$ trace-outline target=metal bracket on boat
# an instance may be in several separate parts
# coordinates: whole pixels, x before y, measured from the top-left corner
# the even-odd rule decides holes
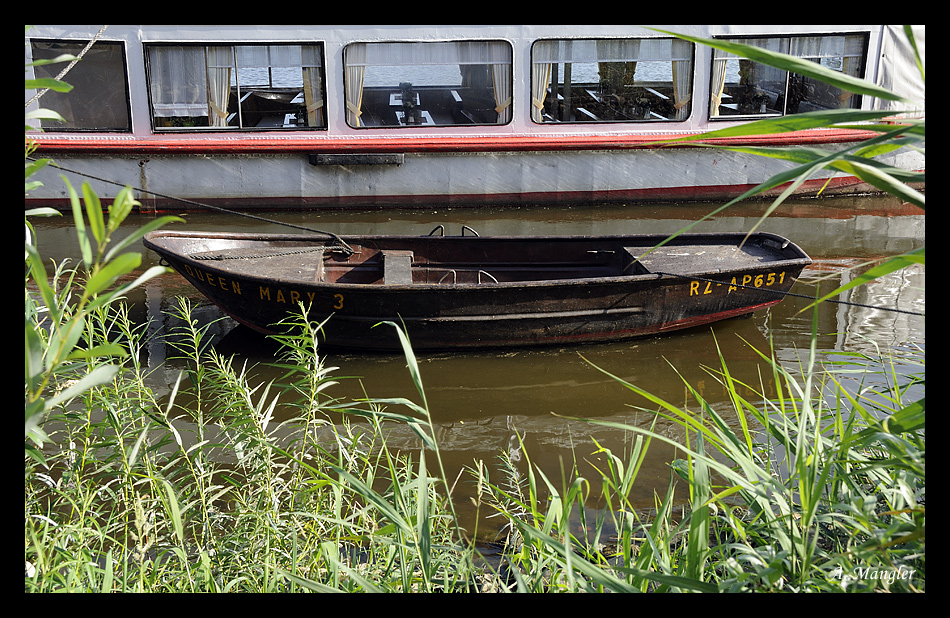
[[[481,277],[483,274],[490,278],[494,283],[498,283],[498,280],[492,275],[486,271],[482,270],[479,270],[477,274],[477,281],[479,284],[482,283]]]
[[[457,284],[457,272],[453,269],[448,269],[443,276],[439,279],[438,284],[442,284],[449,275],[451,274],[453,278],[452,285]],[[484,275],[490,279],[495,283],[499,281],[492,275],[486,271],[480,269],[477,272],[477,283],[482,284],[482,275]]]
[[[445,228],[443,224],[438,224],[427,236],[433,236],[437,230],[440,236],[445,236]],[[474,229],[466,225],[462,225],[462,231],[461,236],[465,236],[466,230],[470,231],[473,236],[477,237],[480,235]]]

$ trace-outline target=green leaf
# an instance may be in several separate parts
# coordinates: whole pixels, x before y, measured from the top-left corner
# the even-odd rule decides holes
[[[894,112],[860,110],[844,108],[803,113],[759,120],[717,130],[670,140],[672,142],[718,139],[777,134],[816,129],[837,127],[840,123],[867,122],[892,116]],[[873,125],[860,125],[854,128],[869,130]],[[886,125],[892,131],[895,125]]]
[[[848,157],[833,163],[832,167],[846,173],[857,177],[864,182],[921,208],[925,208],[925,195],[904,183],[908,181],[923,182],[923,177],[919,174],[913,174],[908,178],[908,172],[894,168],[886,168],[873,161],[856,159]],[[904,176],[904,180],[899,179]]]
[[[865,447],[878,440],[884,435],[894,435],[921,430],[925,428],[926,421],[925,416],[925,399],[922,398],[900,410],[888,417],[881,420],[873,419],[871,426],[864,430],[851,436],[846,440],[842,441],[841,447],[861,448]]]
[[[128,291],[159,275],[164,274],[172,270],[161,266],[153,266],[139,276],[133,281],[118,288],[111,294],[102,296],[91,302],[87,306],[86,310],[90,312],[102,305],[108,304],[114,299],[123,295]],[[141,257],[138,253],[134,255]]]
[[[133,253],[127,253],[118,256],[103,266],[87,280],[86,291],[86,296],[91,297],[99,293],[111,284],[118,278],[133,271],[141,265],[142,258],[141,254]]]
[[[35,173],[50,163],[51,159],[47,159],[38,159],[30,163],[25,166],[25,177],[28,178]]]
[[[130,469],[133,468],[137,459],[140,448],[151,428],[148,424],[146,424],[132,448],[128,458],[128,465]]]
[[[132,190],[130,186],[126,186],[121,189],[112,203],[108,208],[109,214],[109,230],[114,231],[118,229],[121,224],[131,212],[134,207],[141,204],[132,196]]]
[[[39,398],[34,401],[25,403],[25,436],[33,439],[36,443],[41,444],[47,440],[46,434],[39,427],[47,409],[45,399]]]
[[[66,360],[84,360],[114,356],[127,356],[128,353],[121,345],[113,343],[106,343],[89,349],[72,351],[66,358]]]
[[[44,371],[43,364],[44,347],[43,342],[36,330],[31,320],[28,317],[25,321],[25,378],[27,382],[28,391],[32,392],[37,388],[41,381],[41,377]]]
[[[56,216],[62,216],[62,213],[58,210],[46,207],[37,208],[31,209],[25,211],[25,216],[41,216],[45,217]]]
[[[57,92],[66,93],[70,92],[73,88],[73,86],[63,81],[51,78],[41,78],[37,79],[25,79],[25,89],[37,89],[35,90],[49,89]]]
[[[709,510],[707,503],[710,493],[710,476],[709,469],[702,458],[694,458],[690,483],[691,496],[690,500],[689,533],[687,541],[686,567],[685,572],[686,577],[692,580],[700,581],[703,575],[709,544]],[[698,432],[696,452],[700,454],[705,454],[703,435]]]
[[[668,464],[668,465],[674,473],[685,481],[689,481],[689,464],[686,459],[677,458]]]
[[[280,576],[285,578],[299,586],[315,592],[328,593],[338,593],[342,591],[322,583],[313,581],[299,576],[279,568],[274,570]],[[364,587],[363,590],[366,592],[377,592],[374,586],[370,583],[368,588]],[[355,580],[358,582],[362,579],[363,583],[367,583],[363,577]],[[340,565],[341,569],[346,569],[345,565]]]
[[[381,324],[387,324],[393,327],[397,332],[404,354],[406,358],[412,379],[422,399],[422,408],[428,409],[426,398],[422,382],[418,364],[407,335],[404,329],[394,322],[390,321],[386,321]]]
[[[44,108],[29,111],[25,113],[25,119],[28,120],[36,119],[45,120],[53,120],[65,122],[65,119],[57,112]],[[28,126],[27,131],[33,128]]]
[[[331,464],[327,464],[335,473],[345,480],[360,497],[375,506],[380,512],[385,517],[392,523],[396,525],[403,534],[411,537],[413,533],[413,527],[406,519],[402,517],[392,504],[381,495],[357,477],[346,471]]]
[[[417,418],[409,415],[396,413],[380,409],[367,410],[356,408],[349,404],[344,404],[334,408],[336,411],[351,415],[355,415],[367,418],[387,420],[406,424],[422,442],[425,448],[432,450],[437,449],[437,444],[425,430],[425,425]],[[373,403],[381,405],[398,405],[405,406],[424,416],[428,414],[424,408],[405,398],[389,398],[379,399],[373,398]]]
[[[94,387],[112,380],[117,375],[121,368],[118,365],[101,365],[97,367],[78,381],[45,402],[45,409],[49,410],[63,402],[73,398]]]
[[[98,244],[101,246],[105,237],[105,228],[101,203],[97,195],[91,188],[89,184],[84,182],[82,185],[83,197],[91,231]]]
[[[168,500],[166,506],[173,525],[174,530],[180,544],[183,545],[184,541],[184,536],[183,527],[179,505],[172,486],[167,480],[163,479],[162,480]]]
[[[57,303],[56,296],[48,280],[48,275],[43,262],[36,248],[29,243],[25,243],[25,250],[28,257],[29,274],[34,281],[40,293],[42,300],[46,307],[53,324],[57,324],[61,315],[61,311]]]
[[[914,51],[916,63],[922,80],[925,80],[925,71],[918,47],[916,42],[916,38],[913,32],[913,29],[911,25],[904,25],[903,29]]]
[[[28,66],[39,66],[74,61],[77,57],[72,54],[62,54],[52,59],[37,59],[25,65]]]
[[[77,237],[84,263],[87,269],[92,268],[92,254],[91,247],[86,230],[85,222],[77,193],[65,176],[61,176],[67,187],[76,230]]]

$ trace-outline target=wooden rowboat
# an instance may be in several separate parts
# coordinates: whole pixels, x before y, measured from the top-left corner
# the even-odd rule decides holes
[[[376,350],[398,350],[400,345],[394,329],[373,327],[385,320],[404,324],[413,347],[418,350],[541,345],[613,341],[698,326],[767,308],[781,300],[811,258],[789,240],[773,234],[683,234],[655,249],[666,236],[596,236],[482,237],[464,234],[460,236],[353,236],[156,231],[148,234],[143,241],[201,292],[238,321],[266,334],[280,331],[278,324],[303,303],[311,320],[325,321],[323,345]]]

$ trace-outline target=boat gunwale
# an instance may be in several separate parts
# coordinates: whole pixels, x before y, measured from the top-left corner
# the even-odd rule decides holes
[[[521,288],[548,288],[655,280],[727,276],[734,273],[805,267],[813,261],[799,246],[783,236],[768,232],[749,233],[697,233],[678,235],[672,243],[701,240],[710,241],[719,238],[745,239],[766,238],[784,243],[780,251],[790,249],[801,257],[772,260],[745,266],[691,271],[683,274],[651,272],[623,275],[506,281],[490,281],[444,284],[436,282],[418,282],[400,284],[370,283],[342,283],[334,281],[295,281],[285,278],[270,277],[253,272],[237,272],[216,267],[213,260],[200,260],[181,253],[165,250],[176,258],[207,271],[255,282],[263,282],[307,289],[340,289],[383,292],[388,291],[434,291]],[[538,242],[561,241],[582,242],[586,240],[601,242],[616,242],[652,239],[658,242],[670,236],[665,234],[594,236],[574,235],[514,236],[453,236],[385,235],[339,235],[342,241],[356,243],[380,239],[389,240],[431,242],[449,242],[462,240],[466,242],[481,243],[494,241],[511,242],[525,241]],[[321,245],[328,247],[333,246],[333,239],[319,235],[258,233],[252,232],[196,232],[167,230],[150,232],[144,239],[145,246],[159,254],[152,239],[159,237],[194,239],[207,238],[220,240],[275,241],[305,241],[319,240]],[[738,247],[743,242],[721,244]],[[643,244],[645,251],[657,244]]]

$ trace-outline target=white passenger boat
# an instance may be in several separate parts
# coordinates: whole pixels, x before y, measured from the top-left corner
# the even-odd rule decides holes
[[[658,140],[698,134],[757,119],[826,108],[886,109],[890,102],[852,93],[660,33],[661,29],[707,38],[724,38],[782,51],[891,88],[923,107],[923,85],[908,78],[918,73],[900,27],[882,26],[562,26],[75,26],[44,25],[27,30],[26,63],[70,53],[83,56],[64,78],[75,87],[70,93],[26,91],[27,111],[40,107],[58,110],[66,122],[42,121],[42,132],[27,132],[38,144],[37,156],[52,157],[75,185],[86,180],[106,200],[127,184],[143,191],[136,195],[146,209],[189,208],[175,197],[234,208],[371,207],[470,204],[526,204],[731,198],[788,168],[788,163],[741,153],[687,146],[657,147]],[[865,130],[816,129],[729,142],[762,145],[818,144],[842,147],[867,138]],[[68,204],[60,169],[46,168],[33,178],[44,183],[27,195],[27,206]],[[852,177],[813,177],[800,191],[856,192],[869,189]],[[884,160],[908,169],[923,169],[923,154],[898,151]],[[54,77],[65,65],[47,64],[28,68],[27,77]]]

